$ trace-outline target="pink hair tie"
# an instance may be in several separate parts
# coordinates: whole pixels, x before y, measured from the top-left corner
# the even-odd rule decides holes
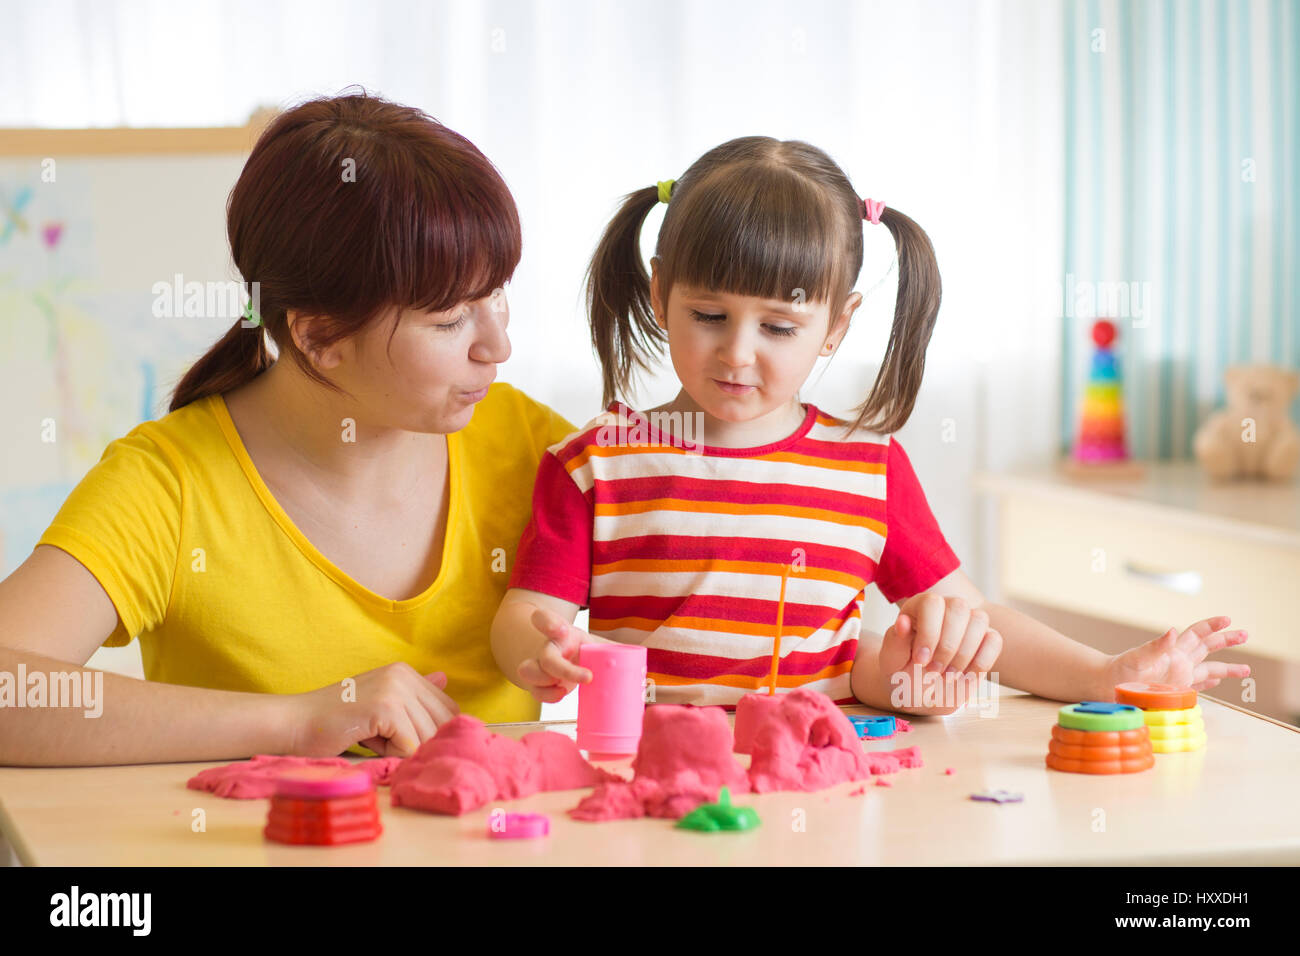
[[[869,220],[873,224],[879,224],[880,220],[880,216],[886,205],[881,201],[874,201],[870,199],[862,199],[862,218]]]

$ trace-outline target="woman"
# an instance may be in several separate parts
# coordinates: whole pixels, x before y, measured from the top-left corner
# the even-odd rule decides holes
[[[82,709],[43,707],[11,709],[0,723],[0,763],[15,765],[107,764],[224,759],[263,753],[331,755],[360,744],[382,754],[407,755],[461,709],[490,721],[537,719],[538,704],[499,673],[487,637],[528,514],[537,462],[545,448],[573,430],[569,422],[505,384],[490,384],[510,352],[503,286],[519,263],[522,237],[515,203],[496,169],[471,143],[419,111],[361,94],[307,102],[277,117],[258,140],[228,201],[228,233],[235,264],[254,294],[242,319],[184,375],[166,416],[115,441],[69,497],[29,558],[0,585],[0,671],[75,673],[101,644],[123,645],[139,634],[147,681],[103,674],[102,717],[87,720]]]

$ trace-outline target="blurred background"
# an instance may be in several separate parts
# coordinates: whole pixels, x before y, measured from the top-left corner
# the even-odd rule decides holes
[[[760,134],[815,143],[842,165],[858,192],[905,211],[931,235],[943,274],[944,296],[917,410],[900,433],[943,530],[972,578],[992,599],[1019,604],[1076,638],[1113,650],[1221,612],[1251,631],[1256,664],[1259,687],[1220,689],[1227,700],[1294,720],[1300,639],[1282,597],[1300,571],[1300,503],[1294,479],[1212,486],[1193,459],[1193,434],[1227,399],[1224,370],[1237,364],[1300,368],[1298,141],[1300,5],[1291,0],[947,0],[777,3],[760,0],[344,2],[4,2],[0,5],[0,365],[0,574],[22,562],[66,495],[112,440],[163,412],[174,381],[238,313],[157,315],[158,283],[237,280],[225,242],[224,205],[263,112],[354,86],[424,110],[470,138],[496,163],[517,199],[524,228],[524,259],[510,286],[512,356],[499,375],[579,423],[599,411],[600,386],[581,307],[581,279],[597,238],[623,193],[677,176],[704,151],[734,136]],[[809,380],[804,399],[846,413],[871,387],[888,335],[898,276],[889,232],[869,228],[859,288],[867,297],[841,350]],[[1074,445],[1096,361],[1090,327],[1100,317],[1115,323],[1128,457],[1141,469],[1102,480],[1062,476],[1056,466]],[[677,388],[668,368],[632,396],[646,407],[667,400]],[[895,613],[872,588],[865,617],[882,632]],[[58,421],[58,442],[41,441],[40,421]],[[647,257],[662,214],[653,212],[644,234]],[[1300,404],[1287,392],[1283,417],[1300,418]],[[135,644],[109,663],[130,670]]]

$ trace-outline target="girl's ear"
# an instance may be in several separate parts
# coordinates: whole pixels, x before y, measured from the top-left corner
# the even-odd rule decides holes
[[[863,301],[863,296],[855,291],[850,293],[840,314],[833,319],[828,330],[826,341],[823,347],[823,354],[830,354],[847,332],[853,314]]]

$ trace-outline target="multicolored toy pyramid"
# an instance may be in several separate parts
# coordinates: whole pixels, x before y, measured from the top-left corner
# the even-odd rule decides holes
[[[1141,466],[1130,459],[1126,445],[1122,383],[1114,345],[1117,334],[1116,325],[1107,319],[1094,321],[1090,334],[1096,347],[1091,359],[1088,379],[1085,386],[1078,432],[1068,464],[1072,472],[1126,472],[1141,473]]]

